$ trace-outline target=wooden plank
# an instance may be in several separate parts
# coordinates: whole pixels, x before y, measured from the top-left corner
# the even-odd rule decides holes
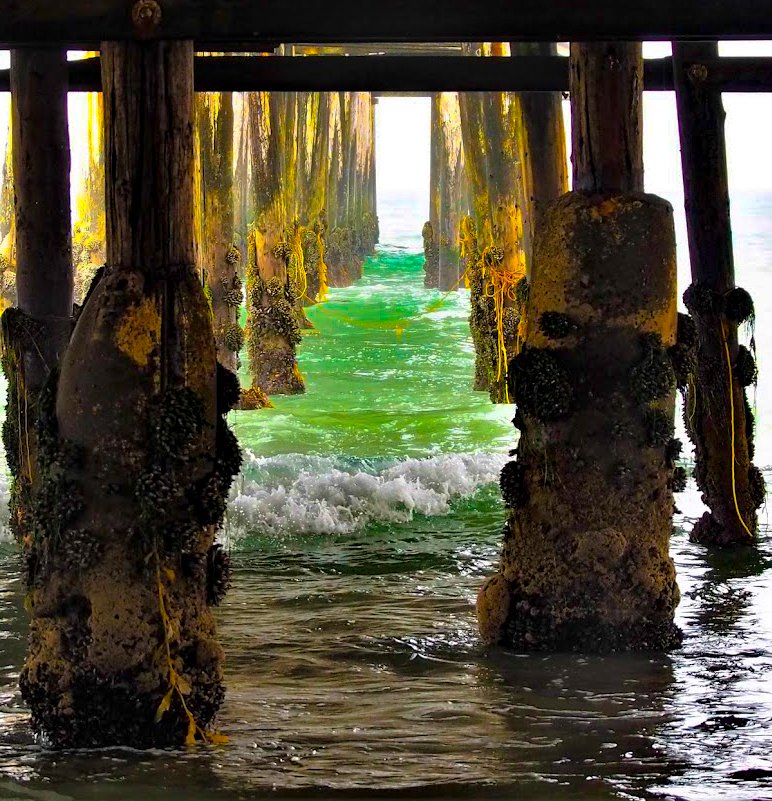
[[[568,58],[554,56],[469,58],[461,56],[402,56],[364,57],[324,56],[248,58],[239,56],[216,57],[197,57],[195,63],[195,83],[197,91],[371,91],[378,94],[427,94],[444,91],[569,91]],[[749,57],[712,59],[706,63],[706,86],[726,92],[772,92],[772,58]],[[99,59],[68,62],[70,91],[99,91],[101,87]],[[645,90],[673,91],[673,69],[671,57],[644,61]],[[0,70],[0,91],[10,91],[9,70]]]
[[[518,3],[484,2],[472,3],[467,0],[381,0],[365,3],[360,0],[296,0],[290,4],[281,0],[160,0],[161,16],[158,25],[146,25],[142,34],[170,38],[192,39],[209,49],[253,49],[258,42],[333,42],[562,41],[566,40],[772,38],[772,17],[768,0],[642,0],[625,5],[616,0],[524,0]],[[127,40],[137,35],[132,19],[132,6],[124,0],[71,0],[67,3],[55,3],[48,0],[1,0],[0,5],[0,43],[7,45],[60,43],[90,47],[103,40]],[[153,0],[139,0],[145,10],[150,10]]]

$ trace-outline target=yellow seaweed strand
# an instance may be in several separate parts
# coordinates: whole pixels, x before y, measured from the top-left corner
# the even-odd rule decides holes
[[[164,587],[158,551],[154,551],[159,611],[161,617],[164,639],[164,650],[169,682],[169,686],[156,711],[155,722],[159,722],[170,708],[174,695],[178,698],[188,723],[185,741],[185,746],[195,746],[197,735],[204,744],[225,744],[229,741],[226,736],[216,732],[208,733],[198,725],[185,700],[185,695],[190,693],[191,689],[186,679],[177,671],[171,653],[170,634],[173,624],[166,606],[166,591]],[[164,572],[169,581],[173,581],[176,577],[172,569],[166,568]]]
[[[329,291],[329,287],[327,281],[327,266],[324,260],[324,241],[321,235],[321,232],[317,232],[317,245],[319,253],[318,273],[319,277],[319,289],[316,298],[317,301],[321,301],[326,300]]]
[[[727,362],[730,406],[731,446],[731,473],[732,491],[735,510],[739,521],[747,533],[749,538],[753,541],[753,535],[743,519],[739,507],[736,490],[735,461],[735,433],[734,410],[733,383],[730,351],[726,331],[725,324],[722,320],[721,330],[723,343]]]

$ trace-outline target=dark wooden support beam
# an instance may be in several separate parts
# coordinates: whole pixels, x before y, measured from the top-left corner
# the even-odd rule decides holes
[[[523,0],[515,5],[494,1],[471,3],[466,0],[379,0],[369,3],[345,0],[256,3],[252,0],[159,0],[141,0],[133,5],[122,0],[72,0],[68,3],[13,2],[4,4],[0,42],[9,45],[41,43],[65,43],[75,46],[92,45],[104,39],[132,40],[136,35],[194,39],[199,49],[220,50],[236,47],[249,51],[266,42],[354,42],[545,41],[629,39],[761,38],[772,37],[772,17],[767,0],[680,0],[673,2],[642,0],[622,7],[617,0]]]
[[[642,81],[643,63],[640,43],[600,42],[591,44],[571,44],[571,87],[573,188],[580,191],[595,192],[605,191],[618,192],[643,191],[643,137]]]
[[[747,315],[752,313],[749,296],[735,286],[723,105],[720,93],[710,86],[709,77],[718,48],[715,42],[699,43],[675,43],[673,47],[686,217],[693,284],[683,296],[697,330],[697,367],[689,387],[689,405],[693,411],[687,418],[689,433],[695,445],[695,476],[705,502],[709,509],[691,531],[693,539],[710,544],[745,544],[755,536],[757,521],[756,510],[764,500],[762,475],[750,463],[753,419],[743,386],[756,377],[752,354],[738,346],[737,324],[742,321],[735,307],[737,298],[743,298]],[[745,370],[747,381],[741,378],[741,361],[752,366]]]
[[[25,381],[28,390],[39,389],[51,370],[55,368],[68,341],[71,325],[73,294],[70,205],[70,157],[67,106],[68,89],[66,51],[53,48],[44,50],[17,50],[12,52],[11,81],[14,101],[12,105],[14,189],[15,193],[17,292],[19,310],[44,326],[44,332],[25,353]]]
[[[195,61],[195,89],[201,91],[369,91],[381,94],[419,93],[427,96],[440,91],[569,91],[569,67],[567,58],[555,56],[492,57],[472,60],[463,56],[334,56],[273,57],[250,58],[242,56],[197,57]],[[772,92],[772,58],[753,57],[710,59],[706,86],[725,92]],[[70,91],[101,91],[99,58],[68,62]],[[674,90],[672,58],[644,60],[644,89],[648,91],[670,91]],[[10,89],[10,71],[0,69],[0,92]]]

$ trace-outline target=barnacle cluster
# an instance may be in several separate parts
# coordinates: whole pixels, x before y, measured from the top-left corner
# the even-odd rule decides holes
[[[745,289],[737,287],[726,293],[724,297],[724,311],[728,319],[738,324],[751,320],[754,316],[754,305],[752,297]]]
[[[327,238],[326,260],[332,266],[338,268],[345,268],[349,267],[353,264],[355,257],[355,245],[353,232],[351,228],[343,226],[334,228],[328,233]]]
[[[234,276],[230,279],[222,279],[222,298],[224,303],[231,308],[237,308],[241,306],[243,293],[242,283],[238,276]]]
[[[672,438],[674,429],[674,424],[671,416],[661,409],[657,408],[647,408],[644,418],[644,424],[646,435],[646,444],[650,447],[661,447],[667,445]]]
[[[756,423],[754,413],[745,393],[743,393],[743,404],[745,423],[745,430],[748,447],[749,460],[753,460],[755,453],[755,433]]]
[[[53,370],[41,389],[35,392],[23,387],[23,381],[19,366],[22,350],[20,342],[25,330],[25,315],[17,310],[8,310],[3,317],[3,367],[9,380],[9,400],[3,438],[12,475],[10,510],[10,527],[21,546],[28,587],[44,578],[50,556],[55,552],[64,556],[69,565],[84,567],[91,563],[94,552],[99,546],[90,535],[76,532],[74,525],[83,508],[83,499],[80,485],[70,477],[80,462],[80,452],[72,443],[60,438],[55,409],[58,373]],[[28,468],[24,468],[20,436],[24,438],[26,459],[32,457],[36,461]],[[31,470],[37,477],[34,483],[29,479]],[[81,547],[87,538],[90,545]]]
[[[223,342],[227,349],[235,353],[240,352],[242,347],[243,347],[245,336],[243,329],[235,323],[231,323],[226,329],[224,333]]]
[[[555,421],[564,417],[570,412],[574,397],[574,391],[566,371],[560,366],[554,354],[544,349],[525,348],[510,362],[510,376],[512,381],[514,400],[523,411],[543,422]]]
[[[751,465],[749,469],[748,480],[750,494],[753,508],[758,509],[764,505],[766,498],[766,485],[765,480],[761,471],[757,466]]]
[[[723,304],[723,300],[721,296],[708,287],[703,284],[693,283],[684,291],[683,300],[686,307],[692,315],[700,315],[704,316],[718,313],[722,310]]]
[[[424,256],[424,268],[426,279],[426,284],[436,286],[439,279],[439,242],[435,239],[434,234],[433,227],[430,221],[426,221],[422,228],[422,233]]]
[[[72,528],[61,533],[57,538],[55,548],[61,563],[67,571],[73,571],[84,570],[96,564],[104,553],[104,543],[102,539],[94,534],[91,530],[83,528]]]
[[[150,426],[151,448],[155,454],[162,457],[186,461],[203,428],[204,422],[203,405],[198,395],[189,387],[182,388],[168,391],[159,396],[151,405],[150,414]]]
[[[218,362],[217,365],[216,384],[217,396],[217,412],[221,415],[225,415],[239,404],[241,395],[239,380],[235,373],[228,369]]]
[[[217,421],[216,434],[215,472],[221,477],[229,490],[233,479],[240,471],[243,459],[241,450],[237,438],[228,425],[223,416],[219,416]]]
[[[241,259],[241,254],[239,248],[235,244],[231,244],[226,252],[225,258],[227,263],[233,265],[237,264]]]
[[[687,314],[679,313],[678,316],[676,344],[668,350],[676,380],[676,385],[679,390],[684,390],[688,385],[690,377],[696,372],[697,362],[697,332],[694,319]]]
[[[517,302],[521,307],[525,307],[528,301],[530,293],[530,285],[527,277],[522,277],[515,286],[515,294]]]
[[[189,386],[167,390],[154,398],[147,408],[146,421],[148,432],[148,445],[146,462],[134,485],[134,494],[141,514],[141,526],[137,531],[144,543],[162,542],[171,550],[179,549],[180,545],[171,535],[180,519],[190,519],[186,497],[187,475],[191,461],[198,458],[205,424],[204,407],[200,398]]]
[[[660,335],[648,333],[641,336],[640,343],[642,354],[642,358],[631,372],[630,381],[633,396],[639,403],[646,403],[663,398],[670,392],[675,383],[675,377],[672,365],[667,352],[662,345]]]
[[[525,506],[528,501],[528,492],[527,485],[525,481],[525,470],[523,465],[516,461],[508,461],[501,470],[499,482],[503,500],[509,508],[517,508]]]
[[[741,387],[747,387],[756,383],[757,379],[757,368],[755,360],[749,349],[742,345],[739,345],[733,368],[734,376]]]
[[[220,543],[214,543],[207,552],[206,565],[206,581],[207,603],[212,606],[220,605],[231,585],[232,572],[230,555]]]
[[[576,328],[576,326],[568,315],[560,312],[550,311],[542,313],[539,319],[539,327],[545,337],[555,340],[560,340],[570,335]]]

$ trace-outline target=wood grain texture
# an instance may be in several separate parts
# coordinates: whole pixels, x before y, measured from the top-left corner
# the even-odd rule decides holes
[[[588,44],[572,43],[570,59],[570,90],[571,94],[573,190],[593,192],[609,191],[618,192],[643,191],[643,111],[642,106],[643,72],[642,48],[640,42],[600,42]]]
[[[137,266],[149,272],[173,265],[195,265],[194,212],[194,141],[193,42],[163,42],[148,44],[128,44],[106,43],[102,45],[102,78],[105,95],[105,146],[107,261],[112,266]]]

